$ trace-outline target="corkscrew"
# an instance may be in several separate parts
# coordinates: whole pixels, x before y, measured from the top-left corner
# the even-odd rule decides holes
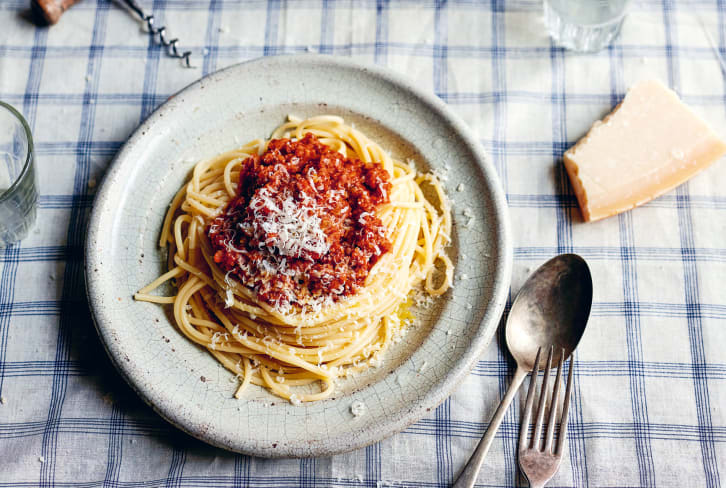
[[[158,40],[166,49],[168,55],[172,57],[184,60],[186,68],[192,68],[190,61],[191,51],[180,52],[177,45],[179,38],[174,38],[170,40],[166,38],[166,26],[155,27],[155,19],[153,14],[147,15],[134,0],[122,0],[142,21],[146,23],[149,32],[152,37],[158,36]]]

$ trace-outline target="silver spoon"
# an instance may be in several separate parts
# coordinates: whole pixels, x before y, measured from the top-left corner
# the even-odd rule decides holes
[[[470,488],[474,486],[484,459],[507,410],[524,379],[534,368],[538,349],[553,346],[556,351],[565,351],[565,359],[571,355],[583,335],[590,311],[592,300],[592,280],[588,266],[582,258],[574,254],[562,254],[546,262],[531,275],[520,290],[511,308],[506,324],[506,344],[517,364],[517,368],[513,380],[495,413],[483,437],[469,461],[452,488]],[[561,352],[553,357],[553,364],[558,364]]]

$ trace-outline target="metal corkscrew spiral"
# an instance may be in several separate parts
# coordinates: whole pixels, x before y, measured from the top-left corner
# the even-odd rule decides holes
[[[190,62],[191,51],[180,52],[177,46],[178,38],[176,38],[169,40],[166,37],[166,27],[162,26],[157,29],[154,24],[154,15],[146,15],[138,4],[133,0],[122,0],[132,11],[138,15],[140,19],[146,23],[150,35],[154,36],[158,36],[159,41],[163,46],[167,48],[167,54],[172,57],[176,58],[183,59],[187,68],[191,68],[193,67]]]

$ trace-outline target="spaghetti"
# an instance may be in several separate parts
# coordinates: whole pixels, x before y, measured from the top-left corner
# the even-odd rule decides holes
[[[172,305],[175,322],[185,336],[203,346],[241,381],[235,395],[238,399],[250,384],[259,385],[295,404],[323,399],[333,395],[336,380],[380,363],[382,355],[407,326],[400,307],[408,305],[412,292],[440,296],[451,286],[453,266],[444,250],[450,241],[451,220],[449,203],[436,176],[418,173],[411,165],[395,160],[367,136],[335,116],[319,116],[303,120],[292,117],[273,132],[270,140],[257,140],[196,165],[188,182],[175,195],[163,223],[160,245],[169,247],[168,271],[133,296],[138,300]],[[176,281],[176,296],[157,296],[150,293],[169,280]]]

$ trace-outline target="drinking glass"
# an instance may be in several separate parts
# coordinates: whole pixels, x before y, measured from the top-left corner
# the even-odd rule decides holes
[[[571,50],[583,52],[595,52],[600,50],[611,43],[618,35],[627,12],[630,0],[544,0],[544,19],[548,32],[556,43]]]
[[[25,237],[35,221],[38,196],[36,186],[36,177],[34,163],[33,141],[29,126],[20,113],[8,104],[0,102],[0,248],[8,246]]]

